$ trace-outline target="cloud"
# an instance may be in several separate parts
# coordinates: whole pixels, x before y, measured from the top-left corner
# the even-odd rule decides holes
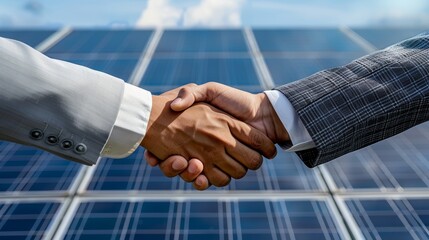
[[[171,5],[169,0],[148,0],[147,7],[143,11],[136,25],[140,27],[175,27],[179,25],[183,14],[183,10],[179,8],[175,7]]]
[[[186,27],[200,26],[207,27],[220,27],[241,26],[241,10],[244,0],[202,0],[199,4],[190,7],[185,11],[183,21],[183,25]]]
[[[38,15],[36,14],[41,14],[44,8],[43,4],[41,2],[37,1],[29,1],[25,3],[23,7],[25,10],[29,12]]]

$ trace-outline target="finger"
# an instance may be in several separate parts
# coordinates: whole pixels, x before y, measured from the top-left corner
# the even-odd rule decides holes
[[[174,89],[168,91],[161,94],[159,95],[164,96],[169,96],[173,98],[177,97],[178,94],[181,89],[187,87],[191,87],[198,86],[194,83],[189,83],[191,84],[187,84]]]
[[[144,155],[144,157],[146,161],[150,166],[154,167],[159,164],[160,160],[153,155],[152,153],[147,150],[145,150]]]
[[[197,102],[204,102],[211,103],[213,99],[214,99],[220,94],[228,89],[228,87],[222,84],[217,83],[211,82],[201,85],[190,84],[181,88],[178,94],[176,99],[172,102],[170,106],[172,110],[177,111],[182,111],[188,108]]]
[[[193,158],[188,162],[188,166],[180,175],[180,176],[183,180],[188,182],[192,182],[202,173],[204,168],[203,164],[200,160]]]
[[[249,147],[259,152],[264,156],[271,159],[275,157],[276,153],[276,148],[274,144],[268,137],[258,130],[253,128],[246,124],[238,120],[234,119],[230,119],[228,123],[232,134],[235,138]]]
[[[181,88],[178,93],[176,98],[174,99],[170,105],[171,109],[175,111],[182,111],[188,108],[193,105],[196,101],[195,94],[201,95],[201,93],[197,92],[198,90],[198,86],[186,86],[182,88]]]
[[[230,183],[231,179],[228,175],[223,172],[216,167],[212,166],[205,166],[204,169],[203,173],[207,178],[210,183],[217,187],[222,187],[227,185]]]
[[[202,174],[198,176],[193,183],[194,188],[201,191],[204,190],[205,190],[210,187],[211,183],[210,185],[209,181],[205,175]]]
[[[227,146],[226,149],[227,153],[233,158],[235,159],[248,169],[255,170],[259,169],[262,164],[263,160],[262,156],[259,153],[243,144],[241,142],[237,141],[235,145],[236,146]]]
[[[178,155],[168,157],[166,160],[160,162],[159,165],[160,170],[164,173],[165,176],[170,177],[174,177],[178,175],[185,170],[188,166],[188,161],[184,158],[183,157]]]
[[[229,155],[227,154],[223,154],[225,155],[221,157],[223,158],[215,159],[213,161],[216,166],[225,173],[233,178],[238,179],[239,179],[245,176],[247,172],[247,168],[243,167],[243,165],[241,165],[239,161],[233,158]]]

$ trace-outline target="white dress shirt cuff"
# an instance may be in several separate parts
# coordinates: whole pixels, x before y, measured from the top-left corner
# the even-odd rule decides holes
[[[294,108],[290,102],[284,94],[277,90],[269,90],[264,92],[267,96],[271,103],[284,126],[288,133],[292,143],[292,145],[281,145],[282,148],[288,151],[300,151],[313,148],[315,147],[314,141],[312,139],[306,128],[302,122]]]
[[[118,158],[123,158],[128,156],[135,151],[140,144],[146,132],[148,120],[149,120],[152,104],[152,98],[150,92],[130,84],[126,83],[125,84],[123,96],[117,117],[111,132],[101,154],[103,157]]]

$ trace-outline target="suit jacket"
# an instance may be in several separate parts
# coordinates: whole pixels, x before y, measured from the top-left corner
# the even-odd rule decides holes
[[[319,72],[307,78],[276,88],[289,99],[316,144],[316,148],[297,152],[299,156],[307,166],[312,167],[327,162],[340,156],[402,132],[429,119],[429,34],[423,34],[356,60],[345,66]]]
[[[22,43],[8,39],[0,38],[0,135],[0,139],[13,141],[37,147],[56,154],[68,159],[89,165],[95,164],[114,124],[123,94],[124,82],[114,77],[69,63],[49,58]]]

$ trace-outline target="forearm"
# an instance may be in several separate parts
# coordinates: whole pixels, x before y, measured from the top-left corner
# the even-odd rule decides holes
[[[313,167],[319,164],[329,161],[347,153],[361,148],[399,133],[429,119],[429,76],[429,35],[422,35],[399,44],[359,59],[345,66],[320,72],[304,79],[278,88],[291,102],[315,143],[316,148],[298,153],[307,166]]]
[[[124,87],[123,81],[103,73],[70,63],[51,59],[24,44],[11,40],[0,38],[0,89],[2,93],[0,97],[0,112],[2,116],[0,120],[0,137],[4,139],[14,139],[22,143],[35,146],[62,156],[69,159],[87,164],[94,164],[97,160],[115,121],[121,101]],[[40,129],[44,135],[40,138],[31,138],[31,131],[35,129]],[[61,144],[63,140],[71,140],[72,144],[71,148],[64,148]],[[84,152],[79,152],[74,148],[83,144],[86,148]],[[51,143],[47,140],[47,136],[55,136],[57,141]]]

